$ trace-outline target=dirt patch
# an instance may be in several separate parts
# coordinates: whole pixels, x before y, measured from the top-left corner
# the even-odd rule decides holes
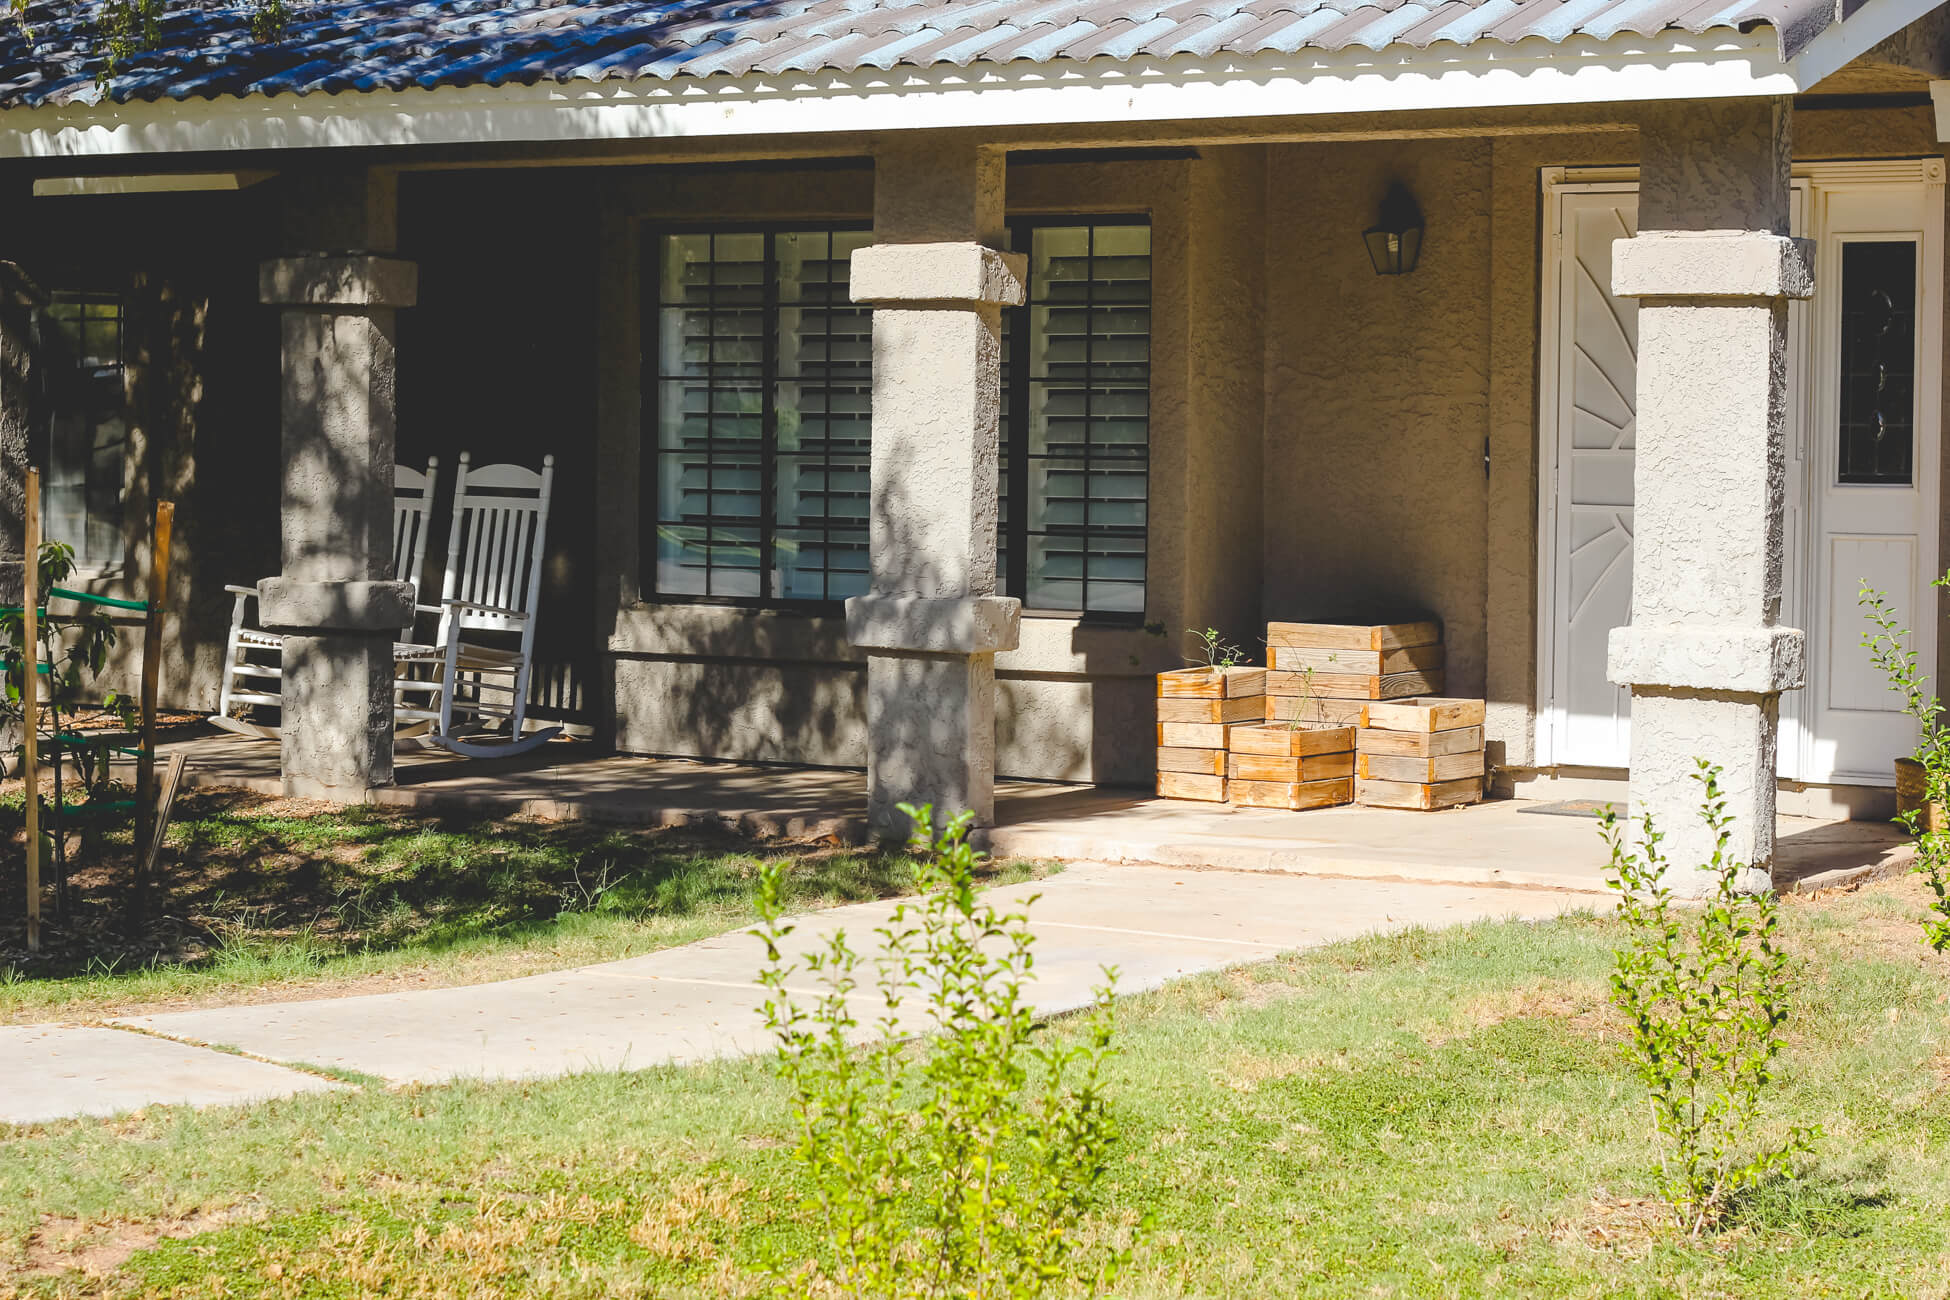
[[[1592,1248],[1636,1253],[1649,1248],[1655,1241],[1670,1237],[1675,1230],[1671,1209],[1660,1199],[1649,1197],[1612,1197],[1602,1188],[1596,1191],[1585,1211],[1555,1226],[1551,1236],[1556,1242],[1576,1241]]]
[[[76,1273],[93,1279],[114,1273],[134,1255],[164,1240],[187,1238],[258,1217],[258,1207],[248,1203],[223,1209],[158,1220],[92,1222],[64,1216],[44,1216],[25,1244],[22,1276],[45,1277]]]
[[[1578,1035],[1611,1040],[1624,1036],[1626,1025],[1609,1000],[1604,986],[1583,982],[1547,980],[1519,988],[1496,991],[1463,1004],[1453,1019],[1423,1031],[1422,1037],[1432,1047],[1514,1020],[1533,1019],[1560,1024]]]

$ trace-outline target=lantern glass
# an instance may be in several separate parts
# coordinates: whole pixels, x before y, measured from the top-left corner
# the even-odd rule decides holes
[[[1362,232],[1376,274],[1385,276],[1399,275],[1414,271],[1418,261],[1423,229],[1418,223],[1398,229],[1390,229],[1378,226]]]

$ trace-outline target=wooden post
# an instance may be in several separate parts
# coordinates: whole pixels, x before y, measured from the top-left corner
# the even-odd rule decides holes
[[[40,543],[40,478],[38,470],[28,469],[25,476],[24,524],[22,724],[24,736],[23,776],[25,783],[26,890],[27,948],[39,952],[41,903],[38,744],[38,606],[40,599],[38,575],[38,554]]]
[[[138,923],[146,918],[149,887],[149,849],[155,821],[155,735],[162,634],[173,521],[173,503],[165,500],[156,502],[152,535],[152,573],[146,597],[144,641],[141,665],[140,710],[137,765],[136,824],[132,843],[134,860],[135,918]]]

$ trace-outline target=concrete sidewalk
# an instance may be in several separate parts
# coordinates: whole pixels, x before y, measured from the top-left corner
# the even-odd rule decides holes
[[[91,1039],[91,1070],[67,1074],[64,1114],[93,1114],[153,1102],[228,1100],[223,1087],[259,1096],[321,1087],[321,1080],[263,1062],[296,1062],[360,1072],[395,1083],[549,1077],[587,1070],[643,1068],[760,1051],[767,1043],[759,1017],[762,945],[743,930],[643,957],[488,985],[173,1013],[127,1019],[125,1069],[114,1068],[114,1043]],[[1120,993],[1151,989],[1173,979],[1367,934],[1504,917],[1545,919],[1573,909],[1607,907],[1608,899],[1595,894],[1083,864],[1049,879],[991,891],[998,902],[1018,904],[1040,893],[1030,912],[1037,963],[1030,994],[1039,1011],[1053,1013],[1087,1005],[1106,965],[1118,968]],[[0,1120],[24,1124],[54,1117],[44,1096],[25,1092],[26,1082],[48,1071],[47,1051],[27,1028],[0,1042]],[[832,909],[801,917],[790,947],[803,952],[843,928],[857,948],[866,948],[896,904],[885,902]],[[185,1074],[157,1083],[151,1056],[164,1038],[234,1048],[262,1062],[195,1048],[210,1070],[206,1088]]]

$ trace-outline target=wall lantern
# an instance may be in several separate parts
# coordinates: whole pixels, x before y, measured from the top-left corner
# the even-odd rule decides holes
[[[1393,183],[1381,204],[1377,224],[1363,232],[1363,238],[1376,273],[1383,276],[1401,275],[1413,271],[1417,264],[1423,236],[1423,218],[1417,201],[1400,182]]]

